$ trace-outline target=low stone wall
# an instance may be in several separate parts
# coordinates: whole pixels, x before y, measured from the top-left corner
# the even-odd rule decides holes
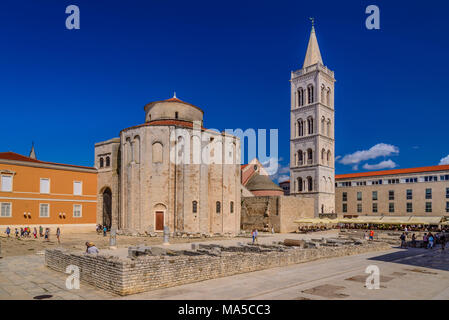
[[[57,271],[65,272],[67,265],[75,265],[79,267],[81,280],[100,288],[121,295],[128,295],[160,288],[170,287],[195,282],[265,269],[301,263],[318,259],[345,256],[375,251],[387,250],[391,247],[384,243],[374,242],[357,245],[353,244],[335,247],[327,246],[322,246],[312,249],[301,249],[297,247],[289,247],[277,245],[269,246],[252,246],[246,245],[225,248],[218,246],[212,250],[205,250],[174,252],[175,255],[141,256],[135,259],[112,257],[114,256],[90,255],[82,253],[72,253],[59,249],[47,249],[45,253],[45,262],[48,267]]]

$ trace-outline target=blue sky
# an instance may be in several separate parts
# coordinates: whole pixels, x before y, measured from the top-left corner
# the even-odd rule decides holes
[[[336,83],[335,109],[337,174],[395,165],[400,168],[438,164],[449,152],[447,120],[449,116],[447,83],[449,43],[448,1],[429,0],[425,3],[404,1],[232,1],[121,1],[5,0],[0,11],[0,103],[2,120],[0,150],[28,154],[31,141],[35,141],[37,155],[40,160],[93,166],[94,143],[118,136],[119,130],[144,122],[143,106],[150,101],[170,98],[175,90],[179,98],[199,106],[205,110],[204,126],[222,130],[228,128],[279,128],[279,150],[282,166],[287,166],[289,157],[290,71],[302,67],[310,29],[309,16],[315,16],[318,40],[325,65],[335,71]],[[81,30],[65,29],[65,7],[71,4],[79,5],[81,13]],[[366,30],[365,25],[365,7],[371,4],[380,6],[381,30]]]

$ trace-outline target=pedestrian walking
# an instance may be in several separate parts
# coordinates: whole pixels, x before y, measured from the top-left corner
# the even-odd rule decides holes
[[[59,245],[60,243],[60,238],[61,232],[59,226],[56,231],[56,235],[58,243]]]
[[[254,228],[251,232],[252,241],[253,245],[255,241],[255,230]]]
[[[5,232],[6,233],[8,238],[10,237],[10,233],[11,231],[8,225]]]
[[[39,226],[39,236],[42,237],[43,237],[43,227],[41,226]]]
[[[103,228],[103,236],[106,237],[107,233],[107,228],[105,225]]]
[[[15,234],[16,238],[19,238],[19,232],[17,228],[15,228]]]
[[[37,239],[37,230],[35,226],[33,232],[34,239]]]
[[[50,231],[49,228],[46,228],[44,238],[46,241],[49,241],[49,235]]]
[[[255,229],[255,237],[254,238],[256,243],[258,243],[258,231],[259,230]]]
[[[412,247],[416,248],[416,236],[413,232],[412,237]]]
[[[428,243],[428,247],[431,249],[433,249],[434,243],[434,238],[432,234],[430,233],[429,232]]]
[[[428,245],[428,238],[427,233],[424,233],[423,240],[423,247],[427,249]]]
[[[369,233],[369,240],[371,240],[371,242],[374,238],[374,230],[371,229]]]
[[[440,236],[441,248],[441,250],[444,251],[445,249],[446,241],[446,237],[444,233]]]
[[[406,248],[406,236],[405,232],[403,232],[400,237],[401,243],[401,248]]]

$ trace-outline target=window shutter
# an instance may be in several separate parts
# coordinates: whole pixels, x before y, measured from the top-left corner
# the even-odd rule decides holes
[[[74,195],[82,195],[82,182],[75,182],[73,183]]]
[[[1,191],[5,191],[8,192],[12,191],[12,176],[2,176],[1,179]]]
[[[40,182],[40,193],[50,193],[50,183],[49,179],[41,179]]]

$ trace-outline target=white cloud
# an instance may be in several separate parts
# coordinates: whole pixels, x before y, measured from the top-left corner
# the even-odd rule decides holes
[[[270,178],[274,181],[282,182],[287,180],[289,179],[289,175],[288,175],[290,171],[290,165],[289,163],[284,166],[285,165],[278,164],[278,166],[277,171],[270,175]]]
[[[383,156],[388,156],[396,154],[399,154],[399,148],[393,145],[380,143],[372,147],[368,150],[357,151],[351,154],[346,155],[339,160],[340,163],[347,165],[349,164],[357,166],[360,162],[377,158]]]
[[[381,163],[373,164],[367,164],[363,165],[363,169],[370,170],[376,170],[389,168],[390,169],[397,167],[397,164],[393,161],[389,159],[390,160],[386,160],[379,162]]]
[[[449,155],[447,155],[447,156],[441,159],[439,163],[439,165],[448,165],[449,163]]]

